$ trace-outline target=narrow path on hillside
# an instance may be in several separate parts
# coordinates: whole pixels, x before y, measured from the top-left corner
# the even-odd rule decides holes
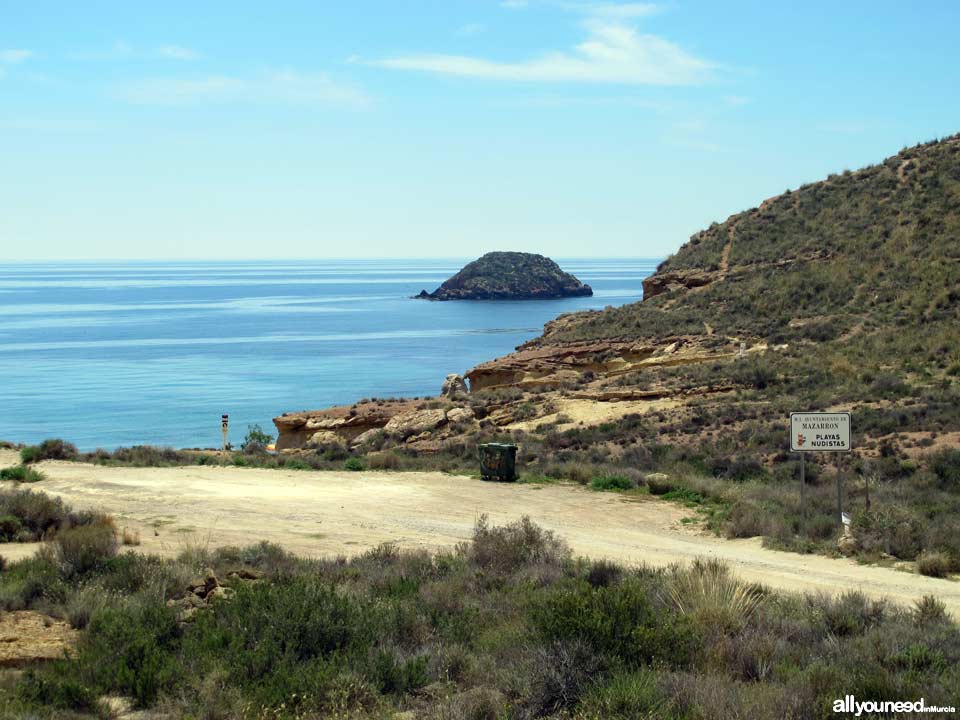
[[[837,592],[857,589],[873,597],[885,596],[906,604],[926,594],[938,595],[956,616],[960,618],[960,583],[842,560],[762,549],[759,539],[729,541],[707,535],[680,522],[690,512],[675,504],[648,498],[637,499],[570,486],[497,484],[439,473],[332,472],[265,470],[225,467],[138,468],[109,467],[49,461],[40,466],[49,479],[31,487],[63,498],[77,508],[99,508],[116,516],[118,525],[140,530],[143,551],[173,555],[190,546],[244,545],[267,539],[303,556],[351,555],[388,541],[402,547],[436,549],[469,539],[476,519],[486,513],[496,525],[525,516],[563,536],[578,554],[628,563],[666,564],[709,555],[729,562],[741,577],[786,590]],[[34,546],[0,545],[0,554],[10,560],[31,551]]]

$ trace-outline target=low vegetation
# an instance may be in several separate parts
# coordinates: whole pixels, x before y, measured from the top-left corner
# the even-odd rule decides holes
[[[16,489],[17,490],[0,490],[0,542],[31,542],[54,537],[61,531],[96,524],[104,524],[106,520],[102,514],[88,511],[74,511],[61,500],[36,491]]]
[[[52,550],[13,564],[0,577],[0,604],[6,608],[35,608],[66,619],[84,632],[71,658],[28,671],[15,684],[0,684],[0,713],[8,717],[97,717],[105,694],[130,697],[137,706],[179,717],[230,718],[383,718],[403,710],[424,718],[759,718],[832,718],[832,701],[847,694],[878,699],[926,698],[928,704],[955,702],[960,680],[960,632],[934,598],[926,598],[914,608],[900,608],[853,593],[835,598],[779,594],[738,580],[726,567],[713,561],[656,569],[574,559],[562,540],[526,520],[496,528],[481,520],[470,543],[434,555],[383,546],[352,559],[307,560],[295,558],[268,544],[208,552],[197,548],[172,561],[117,550],[105,523],[61,534]],[[206,566],[230,581],[232,594],[203,605],[187,622],[178,617],[175,604]],[[259,580],[241,580],[237,568],[255,570]]]
[[[0,469],[0,480],[7,480],[20,483],[32,483],[45,479],[44,474],[28,465],[19,465]]]

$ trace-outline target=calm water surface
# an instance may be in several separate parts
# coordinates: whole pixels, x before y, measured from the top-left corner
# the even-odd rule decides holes
[[[146,443],[179,446],[219,446],[221,412],[231,415],[231,441],[240,442],[248,424],[259,423],[272,431],[271,418],[285,411],[317,408],[371,396],[413,396],[437,393],[444,376],[511,351],[517,345],[539,334],[545,322],[564,312],[639,301],[642,280],[656,268],[657,259],[596,260],[572,259],[558,262],[594,288],[595,297],[545,301],[501,302],[430,302],[408,299],[422,289],[432,290],[467,260],[415,260],[136,263],[0,264],[0,439],[31,443],[53,436],[65,437],[84,449]]]

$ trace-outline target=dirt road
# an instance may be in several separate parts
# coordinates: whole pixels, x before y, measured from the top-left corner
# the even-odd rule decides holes
[[[565,538],[577,554],[632,563],[664,564],[705,555],[728,561],[742,577],[786,590],[840,592],[853,589],[907,603],[931,593],[940,597],[956,617],[960,617],[960,583],[852,562],[762,549],[759,539],[728,541],[704,533],[680,521],[691,512],[675,504],[648,498],[635,499],[568,486],[496,484],[436,473],[319,472],[213,467],[151,468],[113,468],[65,462],[45,462],[40,467],[49,479],[31,486],[61,497],[77,508],[99,508],[116,516],[118,524],[140,531],[143,550],[172,556],[191,544],[215,546],[245,544],[268,539],[304,556],[354,554],[387,541],[408,548],[443,548],[469,538],[477,516],[486,513],[495,524],[527,516]],[[0,554],[11,560],[33,550],[32,546],[0,545]],[[0,454],[0,466],[14,462],[12,453]]]

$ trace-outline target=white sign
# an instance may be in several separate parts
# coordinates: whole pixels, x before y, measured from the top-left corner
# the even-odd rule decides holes
[[[811,413],[790,413],[791,437],[790,442],[791,452],[847,452],[851,450],[851,420],[849,412],[828,413],[815,412]]]

